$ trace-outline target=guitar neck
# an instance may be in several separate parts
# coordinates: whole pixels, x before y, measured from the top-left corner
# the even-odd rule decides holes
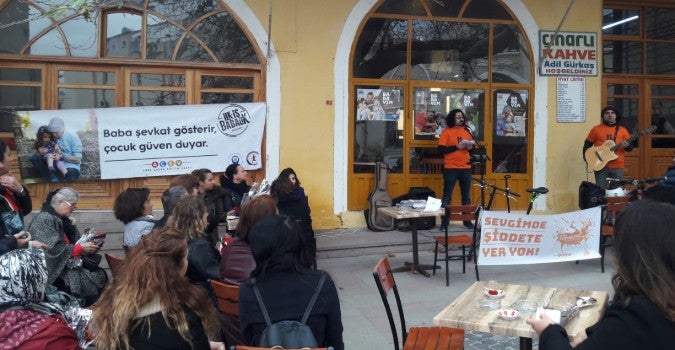
[[[629,144],[633,142],[643,135],[652,133],[655,129],[655,126],[653,126],[649,128],[632,135],[626,140]],[[622,148],[621,143],[618,143],[609,149],[613,152],[621,148]]]

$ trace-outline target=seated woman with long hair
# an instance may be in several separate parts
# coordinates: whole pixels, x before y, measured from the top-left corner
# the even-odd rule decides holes
[[[184,233],[188,240],[188,259],[187,276],[191,282],[201,286],[215,299],[209,280],[220,280],[220,254],[213,244],[205,237],[205,229],[207,225],[207,218],[208,214],[207,209],[202,199],[190,196],[180,198],[175,204],[167,223],[167,227],[172,227]]]
[[[92,327],[96,336],[95,343],[98,349],[187,349],[200,350],[220,347],[220,343],[210,343],[207,334],[216,335],[218,323],[216,311],[203,289],[192,284],[185,276],[187,269],[188,244],[184,234],[173,228],[157,229],[144,236],[125,262],[123,275],[115,278],[95,306]]]
[[[244,282],[248,279],[256,264],[250,249],[250,232],[255,224],[265,217],[277,214],[276,200],[268,195],[264,194],[255,197],[249,201],[241,208],[241,212],[233,240],[227,245],[221,258],[220,269],[220,276],[223,281],[227,283],[238,285]]]
[[[615,223],[614,245],[617,263],[616,273],[612,277],[614,296],[609,306],[605,309],[603,317],[594,325],[574,336],[571,344],[565,329],[545,315],[540,318],[529,317],[525,320],[540,336],[539,349],[647,349],[675,349],[675,253],[675,239],[673,235],[675,224],[675,205],[648,199],[643,199],[632,203],[617,216]],[[675,198],[671,197],[668,202],[673,202]]]
[[[282,171],[277,179],[271,184],[270,193],[277,201],[277,206],[280,214],[287,215],[296,221],[299,225],[302,231],[306,247],[305,252],[305,259],[307,266],[314,265],[316,270],[316,241],[312,227],[311,210],[309,206],[308,199],[302,186],[295,172],[292,168],[287,168]]]
[[[332,346],[336,350],[344,350],[342,334],[343,330],[340,307],[337,291],[333,281],[326,272],[311,270],[304,265],[302,256],[303,248],[300,230],[294,220],[286,216],[274,215],[264,218],[254,226],[250,234],[252,252],[256,262],[256,266],[249,281],[240,285],[239,308],[240,328],[246,344],[258,345],[260,336],[267,325],[263,317],[253,289],[254,283],[258,287],[272,323],[284,320],[300,321],[322,276],[326,277],[317,299],[310,313],[307,323],[320,347]]]

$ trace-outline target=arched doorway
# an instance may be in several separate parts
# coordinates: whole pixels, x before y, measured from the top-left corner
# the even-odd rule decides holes
[[[512,175],[510,185],[513,190],[523,192],[532,182],[533,137],[534,125],[532,118],[534,92],[533,63],[531,45],[519,22],[508,8],[498,1],[461,1],[440,3],[432,1],[381,1],[372,7],[359,26],[351,50],[347,110],[349,116],[346,158],[348,165],[346,210],[362,210],[367,204],[365,198],[373,186],[373,165],[375,161],[385,161],[390,167],[389,193],[395,196],[407,192],[409,187],[420,186],[432,187],[440,198],[442,182],[439,170],[430,165],[439,155],[435,153],[440,118],[453,108],[462,108],[471,116],[476,128],[476,137],[484,144],[491,159],[484,170],[487,181],[500,184],[505,174]],[[504,111],[509,111],[520,130],[508,135],[497,128]],[[526,208],[526,201],[519,201],[515,206]],[[479,196],[474,192],[474,202],[480,202]]]

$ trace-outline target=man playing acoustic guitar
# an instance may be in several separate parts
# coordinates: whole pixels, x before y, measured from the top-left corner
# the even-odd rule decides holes
[[[584,161],[589,162],[586,155],[586,151],[593,146],[594,148],[602,145],[609,140],[614,141],[616,149],[612,149],[617,158],[607,163],[603,168],[594,170],[596,184],[604,189],[607,189],[607,178],[613,178],[622,179],[624,172],[624,166],[625,152],[631,151],[634,147],[629,140],[631,137],[626,128],[617,124],[621,117],[618,111],[612,106],[608,106],[603,108],[601,113],[602,123],[593,127],[590,131],[583,145],[583,155]]]

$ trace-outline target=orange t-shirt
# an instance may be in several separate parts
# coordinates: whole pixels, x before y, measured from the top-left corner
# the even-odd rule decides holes
[[[463,140],[473,140],[473,139],[469,132],[462,127],[453,127],[449,128],[444,128],[440,136],[438,144],[440,146],[444,146],[448,147],[452,146],[456,146]],[[469,151],[465,149],[459,149],[444,155],[444,169],[470,169],[472,165],[468,164],[470,157]]]
[[[615,126],[608,126],[603,123],[593,127],[589,133],[587,140],[593,142],[593,146],[599,146],[603,145],[605,141],[610,140],[614,141],[615,145],[621,142],[630,138],[630,135],[626,128],[619,126],[617,131]],[[607,163],[606,168],[617,169],[624,169],[625,154],[626,152],[622,147],[614,151],[618,158]],[[616,140],[614,138],[616,132]]]

